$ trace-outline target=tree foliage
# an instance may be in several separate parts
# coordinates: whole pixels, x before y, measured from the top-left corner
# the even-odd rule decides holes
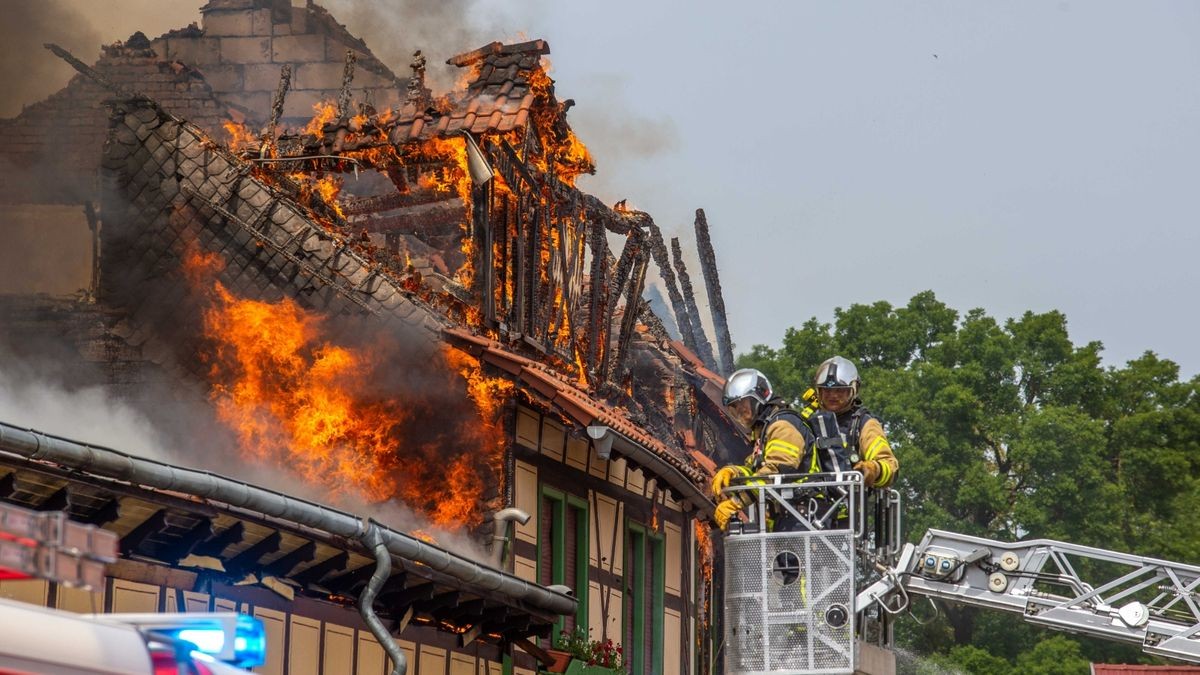
[[[836,353],[851,359],[860,367],[865,405],[882,418],[902,466],[898,486],[903,495],[907,536],[915,541],[930,527],[1006,540],[1045,537],[1183,562],[1200,562],[1200,534],[1193,521],[1200,508],[1200,377],[1181,381],[1178,365],[1148,352],[1120,367],[1104,366],[1100,342],[1075,345],[1069,338],[1066,318],[1061,312],[1029,313],[1000,323],[978,308],[960,315],[926,290],[899,308],[885,302],[836,309],[832,325],[813,319],[787,331],[778,350],[759,345],[739,358],[739,366],[762,369],[782,395],[795,398],[807,390],[818,363]],[[1139,659],[1139,650],[1058,636],[1035,641],[1046,633],[1022,625],[1019,619],[995,621],[974,608],[946,607],[935,625],[902,624],[900,633],[913,649],[975,672],[999,672],[995,657],[1023,672],[1085,672],[1088,659]]]

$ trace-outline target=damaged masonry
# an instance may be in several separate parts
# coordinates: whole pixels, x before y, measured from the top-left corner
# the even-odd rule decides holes
[[[138,391],[153,376],[198,395],[244,464],[281,472],[329,502],[254,486],[226,468],[227,478],[26,431],[16,419],[0,428],[0,498],[108,527],[120,535],[121,559],[93,595],[53,585],[28,593],[42,604],[76,609],[97,600],[109,611],[229,607],[266,620],[271,650],[264,672],[386,672],[391,662],[419,673],[530,672],[552,664],[562,630],[622,644],[626,660],[645,672],[712,673],[715,661],[712,558],[706,485],[713,466],[745,452],[720,412],[720,375],[734,358],[704,212],[695,221],[715,340],[708,339],[678,238],[669,257],[662,233],[647,213],[603,203],[575,187],[575,179],[596,169],[545,69],[546,42],[494,43],[449,59],[464,75],[455,91],[437,96],[424,82],[425,56],[414,54],[410,78],[398,78],[318,5],[216,0],[202,8],[203,23],[150,40],[140,35],[112,46],[91,66],[50,45],[81,73],[61,92],[0,124],[15,177],[2,198],[35,211],[64,203],[83,206],[96,244],[90,292],[77,302],[14,297],[3,300],[7,339],[26,351],[47,335],[68,335],[77,361],[98,365],[97,383],[122,396]],[[643,298],[651,263],[659,268],[682,339],[674,340]],[[363,518],[394,503],[410,510],[429,531],[372,524]],[[492,547],[483,554],[451,553],[446,533]],[[379,541],[392,568],[381,583],[371,583]],[[61,175],[57,185],[29,176]],[[353,607],[365,595],[363,617]]]

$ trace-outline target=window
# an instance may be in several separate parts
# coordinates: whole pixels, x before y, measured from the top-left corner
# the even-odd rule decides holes
[[[664,576],[664,539],[639,523],[628,521],[627,526],[627,561],[625,569],[625,620],[623,646],[626,663],[632,675],[661,675],[663,670]]]
[[[571,632],[578,626],[587,631],[588,604],[588,577],[589,553],[588,506],[585,500],[544,485],[539,507],[538,558],[538,580],[544,585],[564,585],[573,589],[578,602],[575,617],[559,617],[554,630],[554,641],[556,644],[562,631]]]

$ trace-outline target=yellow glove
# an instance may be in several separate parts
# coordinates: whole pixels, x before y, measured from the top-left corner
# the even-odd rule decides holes
[[[720,529],[725,530],[731,517],[736,513],[742,509],[742,505],[737,501],[731,498],[720,502],[715,509],[714,518]]]
[[[873,487],[880,475],[880,468],[878,462],[874,461],[861,461],[853,464],[853,469],[862,473],[864,477],[864,484],[869,487]]]
[[[739,475],[738,467],[732,466],[726,466],[717,471],[712,482],[712,494],[714,498],[720,498],[723,490],[728,486],[733,478]]]

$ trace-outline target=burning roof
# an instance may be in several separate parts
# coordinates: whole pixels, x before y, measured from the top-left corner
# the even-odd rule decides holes
[[[270,125],[259,135],[231,122],[228,148],[147,96],[126,93],[114,102],[104,160],[102,302],[123,312],[116,332],[166,366],[208,382],[221,420],[236,430],[246,451],[334,488],[350,485],[367,500],[401,499],[440,522],[478,522],[500,494],[480,478],[499,471],[498,403],[522,389],[526,397],[559,412],[574,425],[609,429],[621,439],[616,452],[662,476],[677,498],[703,510],[710,506],[701,489],[716,450],[728,440],[695,412],[715,412],[703,394],[716,378],[688,348],[673,349],[665,331],[641,298],[651,257],[669,269],[661,236],[648,213],[604,205],[573,187],[576,175],[594,170],[590,155],[571,130],[543,60],[550,47],[539,40],[513,45],[495,43],[449,60],[467,73],[461,89],[435,99],[422,84],[423,59],[415,58],[408,100],[397,109],[376,110],[349,97],[355,58],[348,54],[341,97],[316,106],[316,116],[300,130],[276,125],[291,75],[283,70]],[[472,496],[452,509],[422,482],[420,465],[448,466],[453,492]],[[404,389],[413,374],[459,401],[455,404]],[[465,429],[475,436],[466,445],[498,450],[445,456],[442,447],[464,445],[449,429]],[[607,249],[609,233],[627,238],[618,259]],[[404,421],[442,419],[439,432]],[[700,330],[698,318],[687,319],[685,340]],[[401,462],[407,463],[403,488],[392,478]]]

